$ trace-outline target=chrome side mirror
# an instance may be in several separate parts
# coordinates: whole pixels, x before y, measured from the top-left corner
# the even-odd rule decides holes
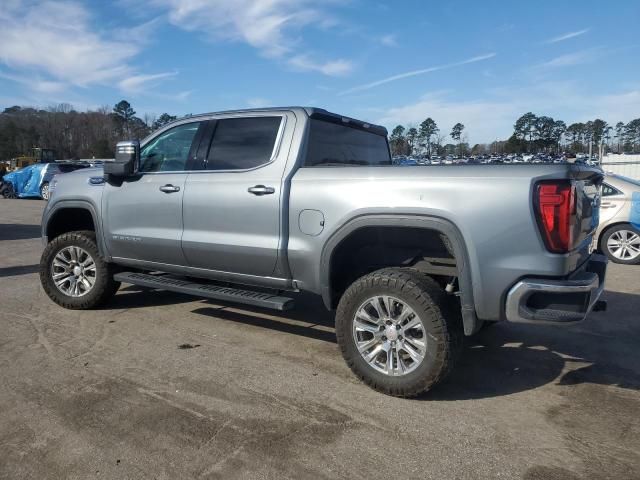
[[[138,172],[139,167],[140,149],[140,144],[138,140],[119,142],[116,146],[115,160],[104,162],[104,174],[119,177],[126,177],[134,175]]]

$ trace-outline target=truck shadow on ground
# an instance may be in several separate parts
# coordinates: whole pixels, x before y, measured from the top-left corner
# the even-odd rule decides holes
[[[0,224],[0,241],[23,240],[37,238],[41,238],[41,225],[9,224]]]
[[[39,272],[40,267],[37,263],[32,265],[25,265],[9,267],[4,267],[0,268],[0,278],[7,277],[25,275],[31,274]]]
[[[604,297],[610,302],[608,312],[593,313],[582,323],[571,327],[526,325],[503,323],[496,324],[467,339],[464,352],[456,368],[446,382],[425,396],[425,400],[455,400],[489,398],[522,392],[547,384],[567,385],[590,384],[609,385],[640,391],[640,353],[637,348],[640,337],[640,322],[636,321],[636,313],[640,307],[640,295],[615,292],[606,292]]]
[[[587,383],[616,386],[636,390],[640,390],[640,352],[636,353],[640,334],[640,322],[635,322],[635,313],[640,307],[640,295],[612,292],[605,294],[610,306],[608,312],[591,314],[588,320],[577,326],[567,327],[524,325],[501,323],[492,326],[471,338],[466,338],[463,354],[452,374],[447,381],[423,396],[422,400],[441,401],[489,398],[523,392],[554,382],[559,385],[573,385]],[[334,316],[325,310],[321,302],[306,297],[293,311],[278,313],[248,307],[220,306],[202,307],[195,309],[193,313],[296,335],[327,342],[335,343]]]
[[[192,311],[195,313],[225,320],[301,336],[330,343],[336,343],[334,328],[334,313],[327,311],[320,299],[312,295],[304,294],[295,295],[296,305],[294,309],[284,312],[277,312],[243,305],[211,306],[198,308]]]
[[[133,285],[119,288],[118,294],[113,297],[103,308],[108,310],[115,309],[123,309],[153,307],[186,303],[195,301],[194,297],[178,293],[167,291],[160,291]]]
[[[454,371],[445,382],[423,396],[422,400],[443,401],[489,398],[523,392],[551,383],[562,385],[592,384],[611,385],[640,391],[640,351],[636,348],[640,340],[640,322],[635,320],[640,309],[640,295],[607,291],[604,296],[609,302],[609,311],[591,314],[588,320],[578,325],[568,327],[498,323],[465,340],[464,351]],[[215,321],[228,321],[295,335],[323,342],[335,343],[334,314],[326,310],[319,299],[310,295],[296,296],[296,308],[286,312],[276,312],[242,305],[217,303],[206,301],[191,312],[208,317]],[[194,302],[193,297],[164,291],[160,292],[128,285],[110,303],[106,308],[138,308],[179,303]]]

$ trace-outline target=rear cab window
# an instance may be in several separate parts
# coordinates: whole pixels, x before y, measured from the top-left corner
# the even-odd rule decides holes
[[[392,164],[390,153],[386,137],[359,125],[342,124],[318,119],[311,118],[306,157],[304,167],[358,166],[380,166]]]

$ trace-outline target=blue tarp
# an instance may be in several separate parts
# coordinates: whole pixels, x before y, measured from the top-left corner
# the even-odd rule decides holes
[[[3,180],[4,181],[12,184],[17,197],[21,198],[32,197],[40,197],[40,187],[47,170],[48,164],[34,164],[11,173],[4,175]]]

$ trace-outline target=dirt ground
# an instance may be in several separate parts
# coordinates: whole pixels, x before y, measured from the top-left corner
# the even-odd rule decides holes
[[[0,199],[0,479],[39,478],[128,478],[152,479],[215,478],[289,478],[552,479],[640,479],[640,267],[610,265],[605,299],[610,302],[607,313],[595,313],[579,326],[561,327],[497,324],[467,343],[462,361],[448,382],[419,400],[399,400],[372,391],[351,375],[335,344],[332,317],[315,298],[301,298],[297,310],[281,314],[207,301],[170,293],[124,286],[108,307],[97,311],[67,311],[53,304],[41,290],[37,272],[41,249],[39,223],[44,202]]]

